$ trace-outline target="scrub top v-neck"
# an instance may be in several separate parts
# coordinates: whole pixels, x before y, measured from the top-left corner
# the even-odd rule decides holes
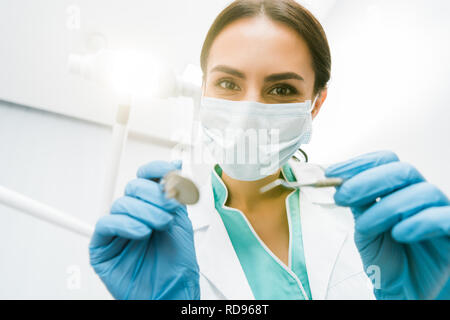
[[[308,280],[303,249],[300,215],[299,196],[299,190],[294,190],[286,197],[286,211],[289,227],[289,265],[284,264],[264,243],[259,237],[244,214],[238,209],[225,206],[228,195],[228,191],[221,178],[222,170],[219,165],[215,165],[212,175],[212,182],[215,206],[223,222],[251,289],[255,299],[259,300],[263,299],[272,300],[282,299],[291,300],[311,299],[311,295]],[[286,181],[295,181],[295,177],[288,163],[280,169]]]

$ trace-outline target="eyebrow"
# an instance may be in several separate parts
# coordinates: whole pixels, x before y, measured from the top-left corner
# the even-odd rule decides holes
[[[293,72],[286,72],[284,73],[278,73],[269,75],[264,78],[264,82],[272,82],[289,79],[294,79],[302,81],[305,79],[298,74]],[[233,75],[240,78],[245,79],[245,74],[240,71],[224,65],[219,65],[210,70],[212,71],[210,72],[219,71]]]

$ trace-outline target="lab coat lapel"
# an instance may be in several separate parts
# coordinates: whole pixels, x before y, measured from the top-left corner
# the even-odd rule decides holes
[[[192,206],[189,209],[191,220],[193,224],[194,231],[199,228],[205,227],[207,228],[197,248],[197,259],[201,274],[207,278],[227,299],[246,300],[253,300],[254,297],[245,275],[232,245],[225,227],[218,213],[214,207],[214,201],[211,183],[206,183],[201,189],[201,198],[199,204]]]
[[[302,234],[305,260],[310,288],[313,299],[324,299],[326,298],[330,277],[340,250],[348,234],[348,230],[333,215],[338,207],[335,205],[333,197],[334,188],[325,188],[321,189],[309,188],[300,189],[300,210]],[[323,177],[320,167],[306,163],[300,163],[292,159],[290,163],[297,180],[297,181],[310,182]]]

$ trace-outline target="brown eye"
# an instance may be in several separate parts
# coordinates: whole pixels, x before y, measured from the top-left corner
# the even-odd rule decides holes
[[[216,85],[219,86],[224,89],[231,90],[239,90],[238,86],[234,83],[228,80],[221,80],[217,82]]]
[[[272,89],[269,93],[270,94],[276,95],[279,96],[286,96],[293,95],[297,93],[297,90],[294,88],[290,86],[286,86],[279,86]]]

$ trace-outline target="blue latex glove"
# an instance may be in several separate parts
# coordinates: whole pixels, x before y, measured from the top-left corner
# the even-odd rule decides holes
[[[373,280],[379,276],[379,286],[374,285],[374,294],[379,299],[435,299],[440,293],[440,297],[450,297],[450,292],[441,292],[450,277],[450,204],[448,198],[436,187],[425,181],[422,175],[412,166],[399,160],[394,153],[386,151],[367,154],[329,167],[326,171],[326,176],[344,178],[344,182],[336,191],[334,198],[338,205],[351,207],[355,220],[355,232],[354,239],[361,256],[366,271]],[[379,274],[373,274],[378,270]]]
[[[154,300],[165,299],[200,299],[199,278],[199,271],[194,248],[192,225],[187,215],[186,207],[175,200],[165,198],[161,184],[148,179],[160,179],[169,171],[181,168],[181,162],[174,163],[155,161],[139,168],[136,179],[129,182],[125,190],[125,195],[114,202],[111,209],[111,214],[103,217],[98,221],[89,247],[91,264],[115,299],[149,299]]]

